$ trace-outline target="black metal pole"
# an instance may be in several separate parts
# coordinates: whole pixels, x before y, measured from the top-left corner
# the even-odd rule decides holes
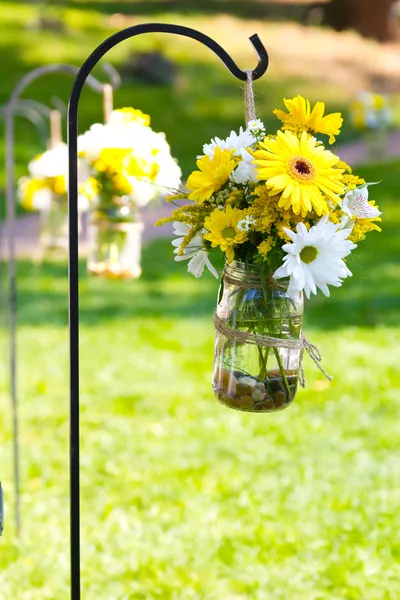
[[[146,33],[170,33],[191,38],[207,46],[219,57],[231,73],[240,80],[246,81],[248,75],[239,68],[227,52],[211,38],[191,28],[171,24],[152,23],[133,26],[120,31],[108,38],[96,48],[83,64],[77,76],[71,93],[68,111],[69,182],[69,324],[70,346],[70,520],[71,564],[71,600],[81,600],[80,571],[80,469],[79,453],[80,448],[79,431],[79,289],[78,256],[78,161],[77,157],[78,113],[79,100],[83,86],[93,68],[110,49],[127,39]],[[252,72],[253,81],[259,79],[268,68],[268,54],[257,34],[249,38],[259,57],[258,65]]]
[[[5,122],[5,165],[6,187],[6,215],[5,224],[7,240],[9,287],[9,328],[10,336],[9,349],[10,371],[10,391],[12,411],[13,431],[13,454],[15,509],[15,525],[17,534],[19,537],[21,528],[20,505],[19,429],[17,377],[17,338],[16,334],[17,320],[16,254],[15,241],[15,161],[14,118],[20,103],[20,96],[30,83],[46,75],[56,73],[64,73],[76,76],[79,70],[76,66],[65,64],[52,64],[37,68],[28,73],[21,79],[12,92],[8,101],[4,108]],[[103,92],[103,84],[90,75],[86,81],[93,90]]]

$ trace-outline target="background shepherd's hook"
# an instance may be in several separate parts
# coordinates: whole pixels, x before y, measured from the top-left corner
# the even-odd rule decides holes
[[[34,69],[22,77],[12,92],[7,103],[3,108],[5,123],[5,166],[6,188],[6,213],[5,226],[8,251],[9,275],[9,319],[10,341],[9,351],[10,371],[10,391],[12,410],[13,434],[14,491],[15,497],[15,526],[18,537],[21,530],[20,491],[19,426],[17,382],[17,354],[16,331],[17,322],[16,279],[15,226],[16,211],[15,206],[15,140],[14,117],[23,110],[26,117],[31,106],[30,116],[33,116],[32,110],[36,110],[37,115],[43,114],[50,116],[52,110],[35,100],[21,100],[20,96],[30,84],[46,75],[61,73],[76,76],[79,71],[78,67],[67,64],[52,64]],[[102,68],[109,78],[112,86],[118,87],[120,83],[119,75],[111,65],[107,63]],[[102,94],[105,85],[90,74],[86,80],[87,85],[95,91]],[[60,101],[56,98],[56,103]]]

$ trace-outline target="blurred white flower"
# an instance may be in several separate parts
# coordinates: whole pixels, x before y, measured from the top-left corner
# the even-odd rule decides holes
[[[361,91],[352,104],[350,114],[354,127],[358,129],[383,130],[389,128],[393,123],[393,115],[387,99],[383,94]]]
[[[66,176],[68,172],[68,149],[67,144],[60,142],[51,149],[46,151],[38,157],[31,161],[28,166],[29,172],[32,177],[40,179],[44,179],[61,176]]]
[[[151,127],[138,120],[131,120],[129,111],[116,111],[112,113],[110,120],[107,124],[93,124],[87,132],[78,137],[78,152],[84,162],[89,164],[90,175],[96,176],[90,166],[100,155],[104,149],[127,149],[131,157],[151,175],[140,177],[130,175],[128,171],[123,174],[132,186],[132,192],[129,198],[139,207],[143,207],[156,198],[161,196],[167,192],[179,188],[182,174],[177,162],[171,155],[171,150],[164,133],[154,132]]]

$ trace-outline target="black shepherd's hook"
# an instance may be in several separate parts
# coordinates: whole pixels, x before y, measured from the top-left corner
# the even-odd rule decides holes
[[[228,53],[216,42],[208,36],[191,28],[171,24],[151,23],[129,27],[111,36],[98,46],[82,66],[77,76],[71,93],[68,111],[69,188],[69,234],[70,238],[69,249],[69,324],[70,346],[70,515],[71,549],[71,600],[80,600],[80,486],[79,463],[79,287],[78,264],[78,164],[77,155],[78,119],[78,106],[82,89],[93,68],[109,50],[125,40],[146,33],[170,33],[191,38],[210,48],[222,61],[234,77],[243,81],[247,81],[247,74],[239,68]],[[268,69],[268,54],[258,35],[254,34],[250,40],[259,57],[258,65],[252,72],[253,81],[259,79]]]

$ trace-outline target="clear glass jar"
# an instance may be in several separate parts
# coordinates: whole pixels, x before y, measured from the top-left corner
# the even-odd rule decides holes
[[[143,223],[139,221],[137,213],[129,210],[126,206],[122,206],[104,211],[94,211],[90,218],[89,227],[89,247],[87,265],[88,271],[94,275],[110,278],[126,278],[135,279],[141,276],[141,240],[143,228]]]
[[[42,251],[53,250],[60,250],[67,251],[68,247],[68,204],[67,197],[54,194],[52,194],[49,208],[40,211],[40,233],[39,242]]]
[[[234,262],[226,267],[222,281],[216,312],[216,323],[213,376],[213,389],[218,400],[224,405],[235,409],[252,412],[271,412],[284,409],[292,402],[296,393],[301,352],[300,347],[285,348],[277,346],[269,346],[243,341],[243,333],[295,341],[301,338],[303,311],[303,294],[299,293],[289,296],[287,292],[288,280],[275,280],[262,276],[260,266]]]

